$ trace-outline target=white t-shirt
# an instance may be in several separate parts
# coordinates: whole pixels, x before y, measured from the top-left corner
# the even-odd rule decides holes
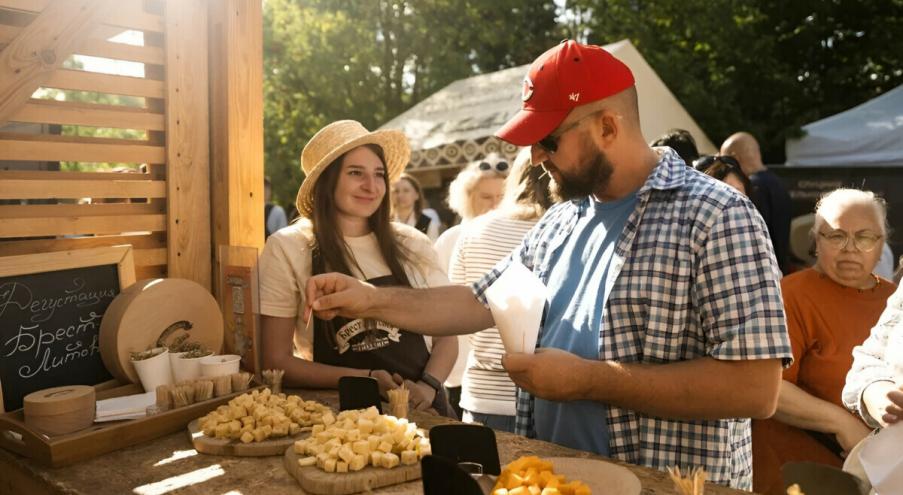
[[[434,247],[441,267],[444,272],[448,273],[458,238],[466,227],[463,223],[451,227],[441,234],[435,242]],[[462,378],[466,364],[466,358],[470,349],[470,340],[468,336],[461,334],[458,338],[458,353],[456,361],[444,384],[447,387],[460,387],[462,384]]]
[[[460,406],[467,411],[488,414],[514,416],[516,412],[515,386],[500,363],[505,352],[497,328],[489,328],[468,336],[470,351],[467,355],[465,369],[462,379],[462,391]],[[536,220],[524,221],[507,218],[496,212],[492,212],[470,223],[458,240],[454,257],[451,262],[449,277],[453,284],[469,284],[479,280],[499,262],[520,245],[525,235],[535,225]]]
[[[438,218],[430,215],[424,210],[423,214],[427,216],[431,221],[428,225],[426,234],[429,238],[431,242],[435,242],[439,236],[440,224]],[[408,225],[415,228],[419,218],[413,211],[406,219],[395,218],[395,221]]]
[[[314,238],[310,221],[302,220],[271,235],[268,239],[258,262],[260,311],[262,315],[296,319],[295,348],[303,359],[313,360],[313,329],[307,330],[303,320],[305,301],[304,292],[307,281],[311,274],[311,248]],[[413,287],[417,288],[448,285],[448,279],[440,268],[428,237],[415,229],[398,223],[392,223],[400,243],[415,257],[416,265],[406,262],[404,269]],[[350,265],[355,277],[364,280],[389,275],[391,271],[382,258],[375,234],[359,237],[345,237],[344,239],[363,273],[359,273],[352,262]]]

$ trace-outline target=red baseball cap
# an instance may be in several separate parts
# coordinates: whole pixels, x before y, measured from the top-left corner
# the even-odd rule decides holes
[[[518,146],[533,145],[556,129],[564,120],[572,109],[616,94],[634,85],[635,81],[632,73],[626,65],[599,46],[581,44],[571,40],[565,40],[544,53],[534,61],[523,81],[522,94],[523,108],[496,132],[496,136]]]

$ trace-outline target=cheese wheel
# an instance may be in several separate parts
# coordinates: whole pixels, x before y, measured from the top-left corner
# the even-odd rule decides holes
[[[142,280],[123,290],[111,303],[102,319],[99,338],[102,361],[110,373],[120,381],[136,383],[140,380],[130,360],[130,352],[143,351],[156,346],[159,339],[165,345],[170,343],[181,334],[188,333],[188,341],[200,343],[217,354],[221,351],[224,337],[223,320],[218,303],[207,290],[195,282],[185,279],[168,278]]]
[[[95,391],[93,387],[81,385],[70,385],[39,390],[26,395],[23,400],[23,406],[26,425],[39,430],[50,435],[59,435],[73,432],[90,427],[93,423],[95,417],[96,403]]]

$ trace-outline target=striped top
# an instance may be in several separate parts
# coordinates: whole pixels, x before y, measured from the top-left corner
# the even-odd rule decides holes
[[[477,413],[514,416],[516,411],[516,388],[501,364],[501,359],[505,352],[497,328],[489,328],[470,335],[471,350],[467,357],[466,366],[462,381],[462,392],[460,403],[462,409]],[[452,283],[470,284],[479,280],[501,260],[511,254],[513,250],[521,244],[525,235],[535,225],[536,220],[524,221],[505,218],[496,210],[473,221],[459,238],[455,255],[450,262],[449,278]]]

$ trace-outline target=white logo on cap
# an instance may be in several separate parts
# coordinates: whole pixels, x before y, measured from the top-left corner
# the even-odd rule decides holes
[[[532,81],[528,75],[524,77],[522,89],[522,101],[526,102],[533,96],[534,90],[534,85]]]
[[[569,95],[569,99],[572,101],[577,102],[579,101],[580,93],[572,93]]]

